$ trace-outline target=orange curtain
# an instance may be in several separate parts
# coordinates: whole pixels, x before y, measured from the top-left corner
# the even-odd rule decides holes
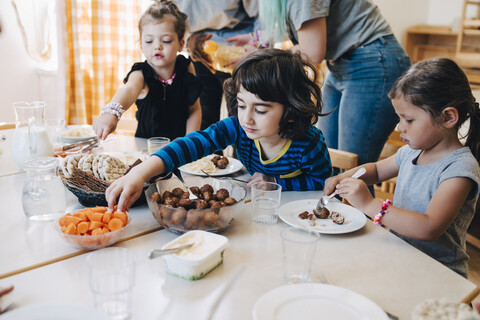
[[[105,104],[109,102],[117,90],[122,84],[124,78],[134,63],[141,60],[141,52],[139,44],[138,23],[140,7],[137,0],[68,0],[65,2],[66,18],[66,114],[67,124],[91,124],[98,115]],[[135,108],[131,108],[123,117],[134,117]]]

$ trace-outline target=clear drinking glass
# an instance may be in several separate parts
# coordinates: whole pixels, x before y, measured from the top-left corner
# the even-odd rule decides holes
[[[25,161],[24,167],[26,172],[26,178],[23,189],[22,196],[22,204],[24,212],[28,219],[35,221],[52,221],[65,213],[66,205],[66,193],[65,188],[58,173],[59,162],[57,158],[51,157],[42,157],[40,158]]]
[[[62,137],[64,130],[65,132],[65,127],[66,121],[63,119],[48,119],[44,122],[46,122],[47,131],[50,138],[52,142],[54,147],[58,147],[62,145]]]
[[[279,184],[271,182],[258,182],[253,185],[251,189],[252,200],[254,208],[252,217],[252,221],[256,223],[269,224],[273,224],[277,222],[278,218],[278,212],[281,198],[281,194],[282,188]]]
[[[117,247],[118,248],[106,248],[98,250],[89,254],[87,258],[90,286],[94,296],[95,307],[105,312],[113,320],[121,320],[131,318],[133,296],[132,295],[135,277],[135,267],[134,256],[130,249]]]
[[[151,155],[165,146],[169,143],[170,143],[170,139],[166,137],[152,137],[147,140],[148,152],[149,155]]]
[[[318,233],[310,232],[297,228],[292,227],[287,229],[282,230],[280,234],[281,235],[283,251],[284,275],[285,280],[287,284],[310,282],[311,280],[311,274],[312,264],[316,249],[317,244],[320,236]]]

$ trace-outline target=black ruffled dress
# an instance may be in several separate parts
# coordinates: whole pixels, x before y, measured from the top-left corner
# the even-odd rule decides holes
[[[124,80],[125,84],[131,72],[141,70],[149,90],[145,98],[136,100],[137,108],[136,117],[138,124],[135,136],[145,138],[155,137],[159,136],[163,137],[167,137],[173,140],[178,137],[184,136],[186,132],[186,121],[189,115],[189,108],[199,97],[202,90],[202,86],[196,77],[187,70],[190,60],[179,54],[177,58],[174,72],[176,75],[171,85],[167,85],[155,78],[156,74],[152,68],[146,61],[134,64]]]

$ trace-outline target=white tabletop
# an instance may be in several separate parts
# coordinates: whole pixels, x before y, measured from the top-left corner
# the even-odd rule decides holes
[[[279,231],[289,226],[280,221],[274,225],[259,225],[251,222],[251,204],[246,204],[241,217],[222,233],[229,239],[229,245],[225,252],[224,263],[200,280],[194,281],[185,280],[166,274],[162,257],[149,261],[146,253],[151,249],[160,247],[179,236],[166,230],[158,231],[118,244],[118,246],[132,248],[136,257],[136,281],[134,289],[133,319],[206,319],[210,308],[221,288],[242,265],[245,270],[220,305],[213,319],[251,319],[253,306],[259,297],[270,290],[284,284],[281,245]],[[334,285],[354,291],[368,298],[384,309],[404,319],[409,319],[414,306],[429,298],[445,298],[451,301],[460,302],[478,289],[475,285],[380,227],[368,221],[363,229],[348,234],[322,235],[315,256],[312,279],[318,279],[319,273],[323,273]],[[93,298],[89,288],[85,261],[87,254],[78,256],[0,280],[0,286],[15,284],[15,289],[7,298],[21,306],[42,303],[76,303],[93,306]],[[317,196],[319,192],[282,192],[282,203]]]
[[[21,200],[22,190],[25,178],[25,172],[20,170],[10,157],[9,146],[6,147],[2,159],[2,169],[9,173],[0,177],[0,203],[2,203],[2,223],[0,223],[0,254],[0,278],[19,272],[74,255],[84,252],[71,246],[62,240],[53,227],[53,223],[31,222],[24,216]],[[145,204],[139,207],[129,210],[133,218],[130,226],[123,237],[124,240],[144,233],[159,230],[160,226],[149,211],[147,205]],[[132,152],[146,149],[146,139],[135,138],[128,136],[111,136],[111,138],[103,143],[103,148],[105,152],[119,151]],[[71,212],[82,207],[73,194],[67,191],[67,212]],[[1,133],[7,132],[7,142],[13,135],[13,130],[5,130]],[[16,257],[10,259],[2,257]]]

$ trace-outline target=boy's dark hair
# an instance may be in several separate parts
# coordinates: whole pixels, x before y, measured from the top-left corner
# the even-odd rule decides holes
[[[140,35],[142,35],[142,29],[144,25],[152,21],[159,20],[163,19],[164,16],[168,14],[173,16],[177,19],[174,24],[175,26],[175,31],[177,34],[180,41],[184,38],[186,31],[188,28],[188,24],[187,20],[188,16],[180,10],[175,2],[170,0],[153,0],[154,3],[148,7],[141,17],[138,24]]]
[[[465,74],[455,62],[446,58],[437,58],[423,61],[421,61],[415,64],[408,70],[396,81],[388,95],[391,100],[402,96],[407,101],[429,113],[434,120],[439,120],[444,109],[448,107],[453,107],[458,110],[459,120],[456,127],[457,131],[466,120],[470,118],[469,131],[468,129],[466,144],[471,150],[476,159],[480,161],[480,113],[479,106],[473,95],[467,78]]]
[[[317,72],[314,66],[302,58],[300,54],[273,48],[260,50],[254,52],[238,62],[233,71],[232,78],[225,81],[224,88],[229,114],[237,116],[238,112],[237,94],[241,87],[253,94],[263,101],[277,102],[284,106],[283,116],[280,121],[279,135],[288,139],[300,137],[305,134],[309,126],[317,122],[322,110],[321,90],[317,82]]]

